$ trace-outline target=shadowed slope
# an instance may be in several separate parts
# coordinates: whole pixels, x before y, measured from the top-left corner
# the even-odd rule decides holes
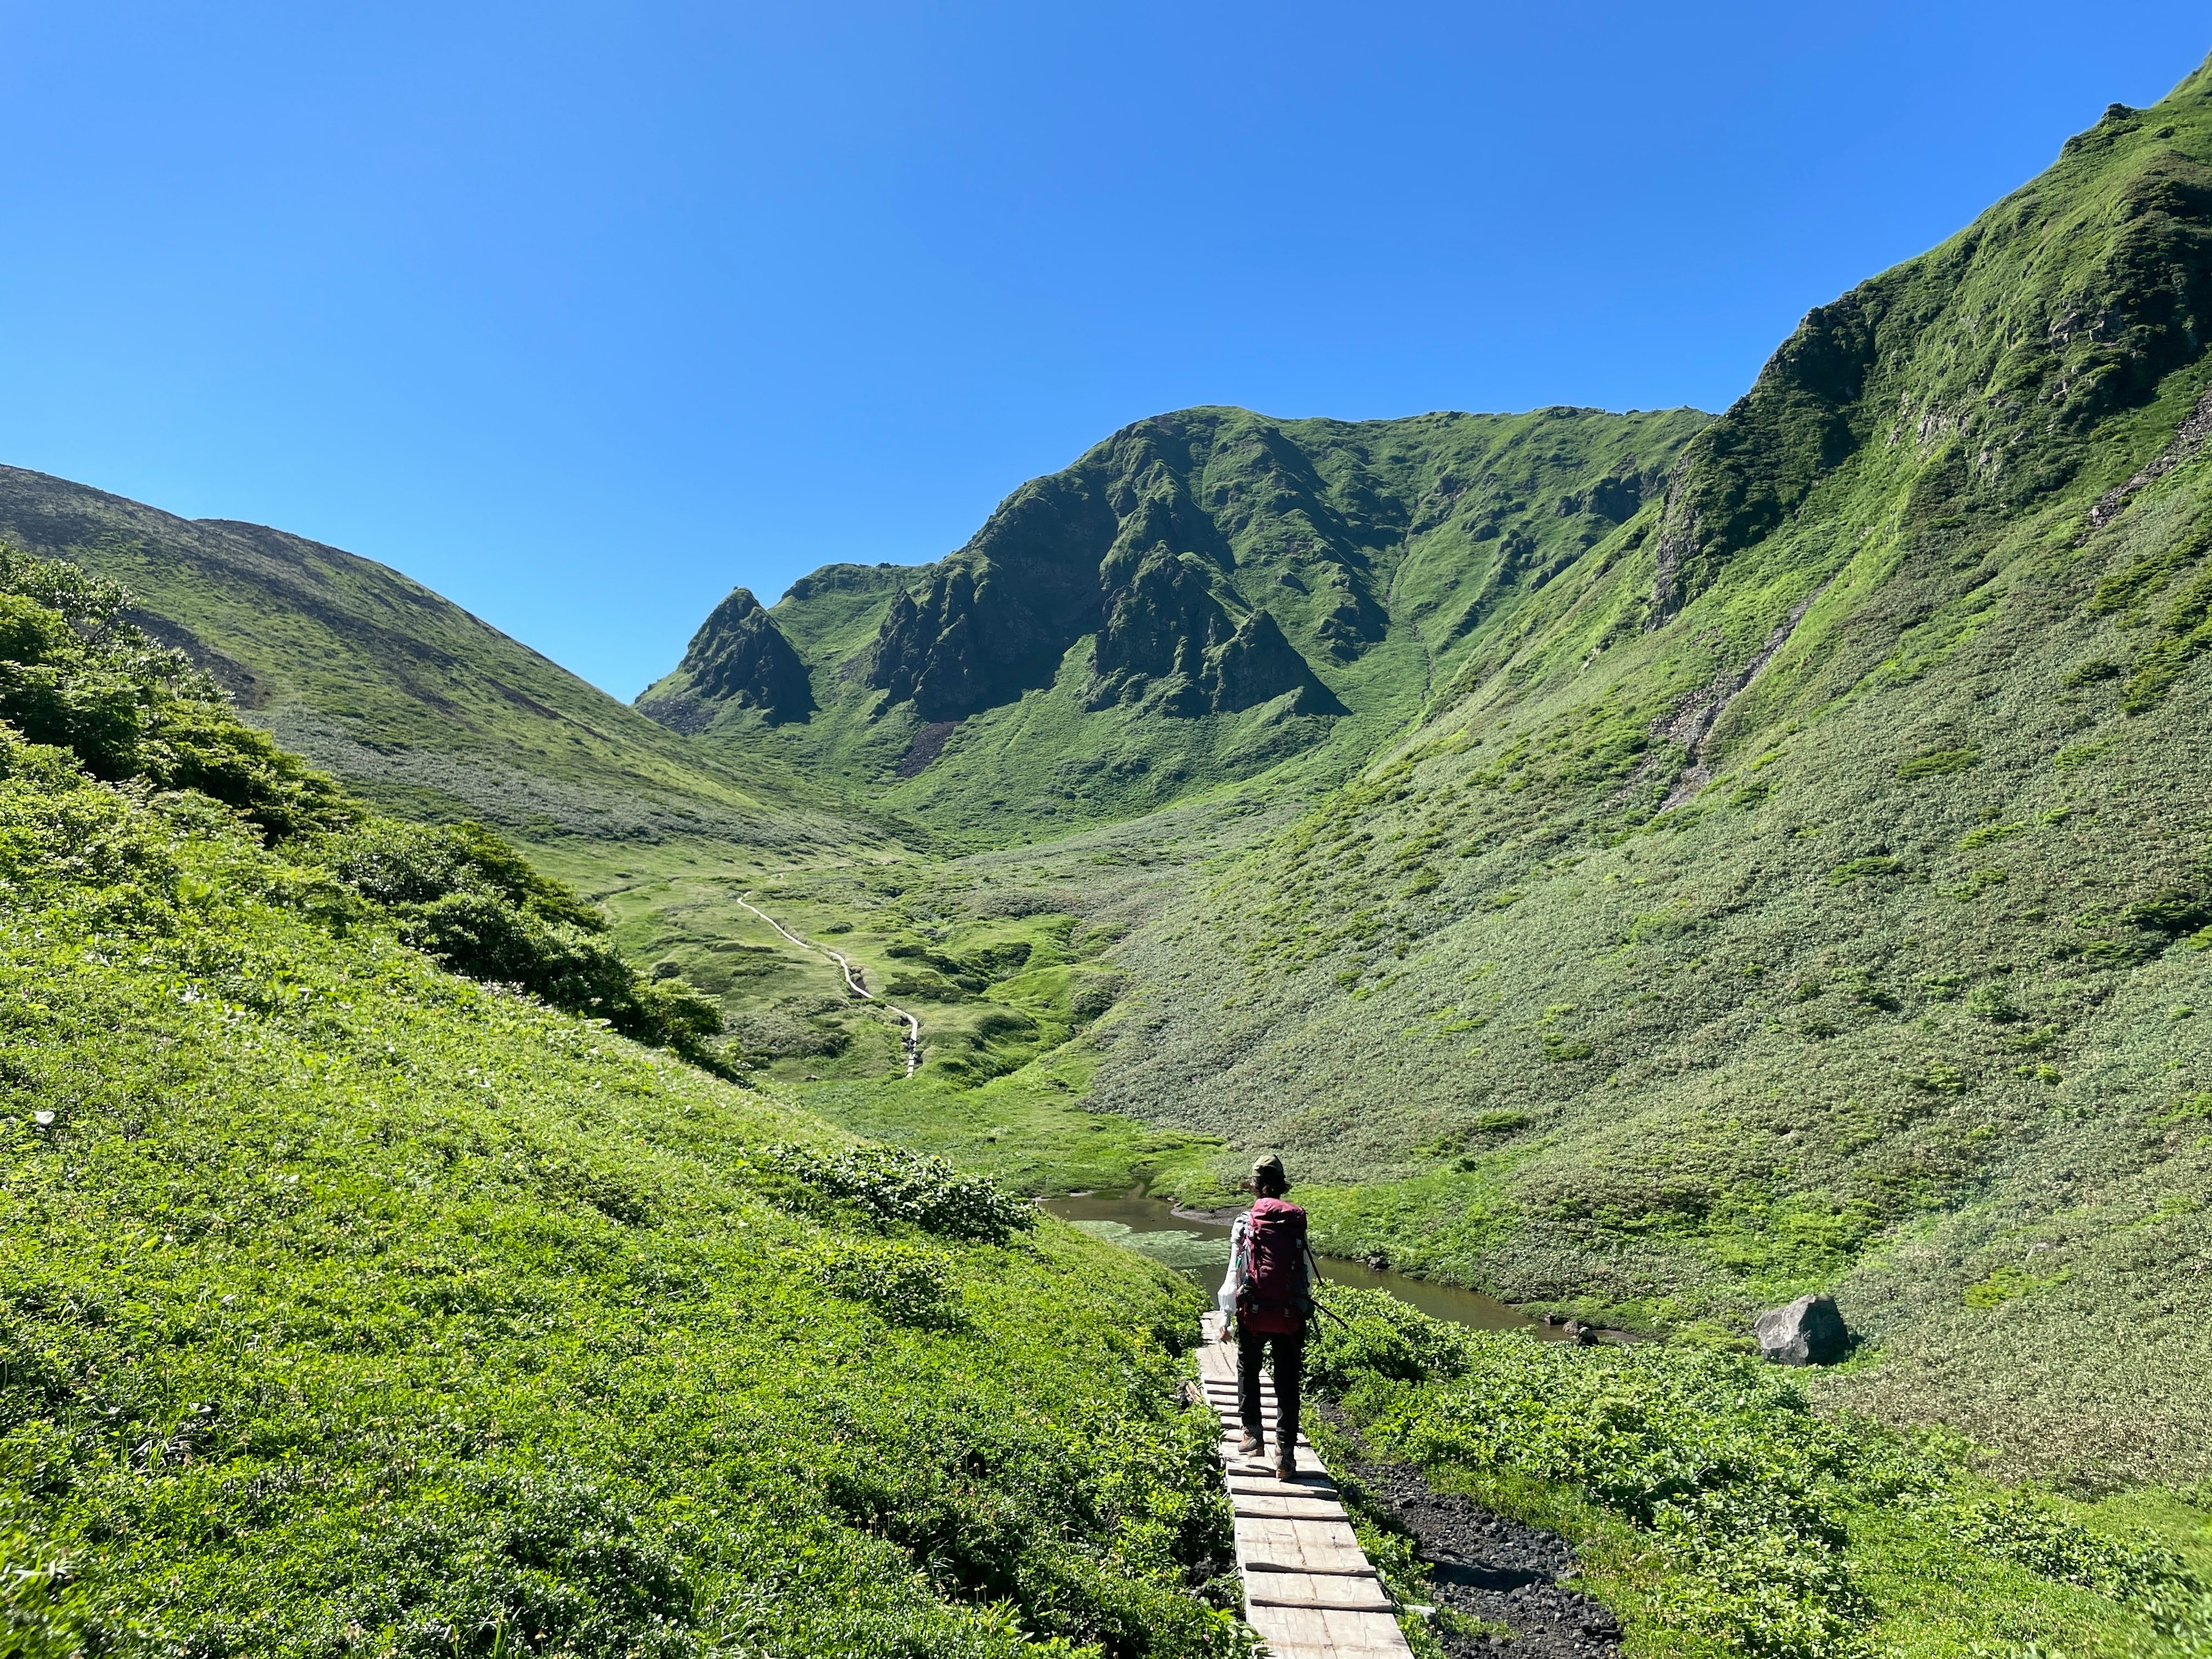
[[[137,599],[137,621],[160,639],[184,648],[227,687],[249,717],[373,797],[422,817],[472,816],[524,831],[634,837],[699,833],[766,845],[853,838],[863,832],[805,808],[808,792],[771,763],[750,767],[742,786],[711,757],[690,751],[679,738],[396,571],[345,552],[263,526],[220,520],[189,521],[103,492],[21,469],[0,468],[0,538],[125,582]]]

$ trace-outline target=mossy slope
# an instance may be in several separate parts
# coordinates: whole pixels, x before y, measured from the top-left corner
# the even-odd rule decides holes
[[[787,851],[884,842],[884,829],[855,823],[766,756],[749,763],[743,780],[676,736],[393,569],[264,526],[185,519],[21,468],[0,467],[0,540],[125,584],[135,596],[134,620],[164,643],[182,648],[228,689],[247,717],[379,803],[422,818],[473,817],[537,838],[568,835],[631,841],[691,836]]]
[[[1439,711],[1364,773],[1116,953],[1144,991],[1106,1025],[1093,1104],[1285,1152],[1311,1176],[1361,1186],[1316,1203],[1331,1239],[1508,1293],[1680,1328],[1827,1285],[1887,1357],[1839,1395],[1970,1429],[2014,1466],[2094,1480],[2212,1474],[2197,1269],[2207,1257],[2212,993],[2212,471],[2201,455],[2212,297],[2212,80],[2200,73],[2151,111],[2113,111],[2040,177],[1947,243],[1813,313],[1735,407],[1692,440],[1665,492],[1516,610],[1477,623]]]

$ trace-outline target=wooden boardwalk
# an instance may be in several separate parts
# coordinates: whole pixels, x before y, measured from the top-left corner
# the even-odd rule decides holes
[[[1270,1443],[1267,1458],[1249,1461],[1237,1454],[1242,1430],[1237,1405],[1236,1349],[1221,1340],[1222,1316],[1209,1312],[1199,1358],[1200,1388],[1222,1421],[1221,1455],[1235,1517],[1235,1548],[1244,1590],[1245,1617],[1274,1659],[1411,1659],[1411,1650],[1398,1626],[1392,1601],[1360,1547],[1326,1468],[1302,1434],[1297,1443],[1295,1480],[1284,1482],[1274,1473],[1275,1401],[1271,1381],[1262,1375],[1261,1402]]]

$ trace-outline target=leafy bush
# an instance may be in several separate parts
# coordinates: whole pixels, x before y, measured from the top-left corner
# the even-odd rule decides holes
[[[617,1030],[707,1060],[703,1042],[721,1030],[720,1006],[674,979],[644,979],[623,959],[607,938],[605,919],[565,887],[539,874],[503,839],[475,823],[428,827],[374,816],[337,831],[313,837],[297,851],[393,916],[401,938],[457,972],[481,981],[518,986],[559,1008],[606,1018]]]
[[[1829,884],[1838,885],[1863,878],[1894,874],[1904,869],[1903,860],[1892,855],[1876,854],[1856,858],[1839,863],[1832,869],[1828,877]]]
[[[52,1549],[40,1547],[17,1525],[0,1520],[0,1652],[14,1659],[80,1659],[100,1635],[83,1591],[64,1559]]]
[[[858,1146],[829,1153],[799,1146],[780,1145],[765,1148],[755,1159],[756,1166],[769,1175],[793,1181],[828,1198],[852,1205],[879,1224],[907,1224],[951,1238],[1002,1243],[1013,1233],[1036,1226],[1034,1209],[986,1176],[961,1172],[945,1160],[884,1146]]]
[[[860,1239],[836,1243],[817,1253],[816,1271],[825,1287],[839,1296],[870,1305],[896,1322],[942,1327],[957,1322],[958,1293],[951,1279],[949,1261],[942,1255],[905,1242]]]
[[[1325,1289],[1321,1337],[1309,1346],[1307,1375],[1316,1388],[1340,1392],[1364,1378],[1377,1377],[1408,1382],[1453,1379],[1463,1374],[1470,1359],[1462,1328],[1424,1316],[1402,1301],[1386,1292],[1332,1285]]]
[[[1858,1460],[1849,1437],[1812,1413],[1795,1384],[1759,1362],[1727,1354],[1655,1347],[1583,1349],[1513,1334],[1420,1330],[1422,1316],[1362,1310],[1349,1334],[1326,1338],[1327,1375],[1374,1441],[1423,1463],[1569,1486],[1646,1533],[1681,1579],[1670,1595],[1669,1620],[1743,1655],[1806,1659],[1841,1650],[1862,1608],[1842,1558],[1843,1532],[1827,1513],[1825,1489]]]
[[[93,776],[112,782],[141,777],[156,789],[195,790],[229,806],[270,836],[280,838],[349,821],[361,810],[334,781],[236,719],[224,694],[180,653],[161,646],[121,617],[128,596],[118,585],[0,546],[0,716],[33,742],[69,750]]]
[[[523,988],[559,1008],[602,1018],[627,1036],[669,1047],[711,1068],[724,1064],[708,1042],[721,1030],[720,1006],[677,981],[645,982],[605,939],[605,920],[565,887],[538,873],[515,848],[481,825],[416,826],[374,814],[332,781],[235,717],[225,694],[178,652],[157,645],[121,617],[128,597],[118,585],[0,546],[0,732],[10,728],[49,758],[33,761],[12,737],[10,766],[80,766],[94,779],[207,797],[220,803],[301,863],[323,869],[390,916],[400,938],[460,975]],[[325,908],[331,921],[344,921],[343,908]]]
[[[1415,1461],[1441,1481],[1468,1483],[1489,1502],[1555,1519],[1561,1493],[1630,1529],[1623,1548],[1647,1619],[1746,1659],[1828,1659],[1863,1650],[1867,1629],[1880,1613],[1856,1565],[1856,1541],[1863,1525],[1920,1527],[1918,1550],[1952,1549],[2093,1591],[2136,1610],[2191,1654],[2212,1643],[2212,1598],[2175,1555],[2148,1536],[2094,1528],[2060,1500],[2033,1488],[1996,1489],[1971,1472],[1966,1443],[1911,1437],[1861,1419],[1828,1419],[1811,1409],[1796,1376],[1746,1356],[1661,1345],[1584,1348],[1443,1325],[1378,1293],[1331,1288],[1327,1304],[1337,1313],[1312,1351],[1316,1384],[1334,1394],[1374,1449]]]

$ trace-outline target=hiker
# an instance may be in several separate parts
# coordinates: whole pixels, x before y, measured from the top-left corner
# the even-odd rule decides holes
[[[1218,1297],[1223,1312],[1234,1320],[1238,1345],[1239,1407],[1243,1431],[1238,1455],[1254,1459],[1266,1455],[1267,1442],[1261,1404],[1260,1378],[1262,1358],[1270,1346],[1278,1411],[1275,1467],[1279,1480],[1292,1480],[1299,1428],[1300,1389],[1306,1328],[1314,1307],[1306,1212],[1285,1200],[1289,1185],[1280,1158],[1269,1153],[1255,1162],[1249,1187],[1255,1201],[1232,1225],[1231,1267]]]

